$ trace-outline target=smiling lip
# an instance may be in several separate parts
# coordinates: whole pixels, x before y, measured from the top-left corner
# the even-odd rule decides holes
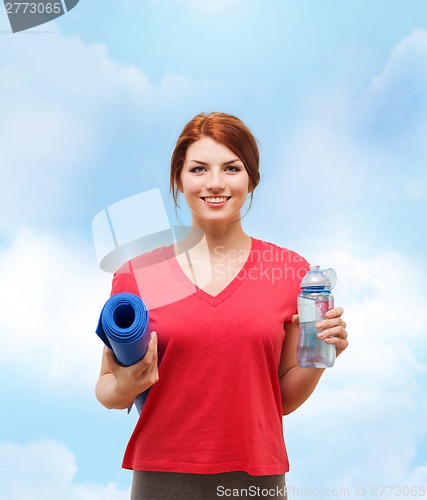
[[[201,197],[201,198],[208,206],[213,207],[221,207],[225,205],[227,201],[232,197],[229,196],[219,196],[215,197]]]

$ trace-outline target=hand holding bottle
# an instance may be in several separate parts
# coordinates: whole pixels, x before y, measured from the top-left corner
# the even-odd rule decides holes
[[[306,368],[323,368],[332,367],[336,356],[346,348],[348,344],[347,340],[346,323],[340,318],[343,312],[342,308],[334,308],[334,300],[331,290],[336,284],[336,273],[333,269],[321,270],[319,266],[311,266],[309,271],[301,283],[301,292],[298,298],[299,334],[297,352],[298,366]]]
[[[346,323],[341,318],[344,312],[342,307],[336,307],[327,311],[325,320],[322,321],[316,324],[316,327],[319,332],[317,336],[329,344],[334,344],[336,348],[336,357],[347,348],[348,344],[346,327]],[[299,326],[299,317],[296,313],[292,318],[292,323],[297,326]]]

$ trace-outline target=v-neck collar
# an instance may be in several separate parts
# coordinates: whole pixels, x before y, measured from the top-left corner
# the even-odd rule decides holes
[[[251,237],[251,247],[247,258],[243,266],[239,272],[227,286],[214,296],[206,292],[200,288],[187,276],[174,256],[168,260],[171,267],[177,277],[185,287],[189,290],[190,294],[195,296],[201,300],[206,302],[215,307],[220,304],[232,295],[243,282],[248,278],[249,270],[258,260],[258,240]]]

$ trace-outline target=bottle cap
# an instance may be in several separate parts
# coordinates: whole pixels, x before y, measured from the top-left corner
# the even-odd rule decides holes
[[[310,269],[302,280],[301,283],[301,288],[310,287],[326,287],[332,289],[336,285],[337,277],[336,272],[331,268],[325,269],[327,270],[322,270],[319,265],[310,265]]]

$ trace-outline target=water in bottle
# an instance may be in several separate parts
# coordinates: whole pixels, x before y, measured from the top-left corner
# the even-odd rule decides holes
[[[336,350],[335,345],[326,343],[325,341],[316,337],[320,330],[317,330],[315,324],[325,319],[325,313],[330,309],[334,307],[334,300],[331,290],[335,285],[336,281],[336,275],[334,269],[321,270],[319,266],[310,266],[310,269],[301,282],[301,292],[298,298],[299,332],[297,352],[297,359],[299,367],[308,368],[323,368],[332,367],[334,363],[336,355]]]

